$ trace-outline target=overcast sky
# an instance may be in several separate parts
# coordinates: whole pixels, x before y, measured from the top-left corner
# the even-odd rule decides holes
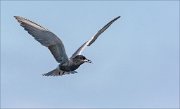
[[[179,1],[89,1],[85,2],[81,1],[23,1],[1,1],[1,108],[64,108],[79,107],[114,108],[179,108],[179,18]],[[76,74],[54,77],[45,77],[41,75],[48,72],[57,67],[57,63],[47,48],[42,46],[29,35],[12,16],[22,16],[31,20],[47,28],[56,34],[64,43],[68,56],[71,56],[74,51],[83,43],[90,38],[109,21],[118,16],[122,16],[111,27],[100,36],[92,46],[88,47],[83,53],[87,58],[93,61],[93,64],[84,64],[78,69]]]

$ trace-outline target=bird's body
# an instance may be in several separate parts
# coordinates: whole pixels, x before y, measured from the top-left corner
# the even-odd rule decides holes
[[[39,42],[44,46],[48,48],[56,60],[59,64],[57,68],[47,73],[43,74],[45,76],[59,76],[67,74],[73,74],[78,72],[74,71],[81,65],[86,62],[90,63],[92,62],[85,57],[86,56],[81,55],[81,53],[86,47],[91,45],[98,37],[101,33],[102,33],[115,21],[119,18],[121,17],[119,16],[117,17],[112,20],[96,33],[91,39],[87,41],[78,49],[75,52],[69,59],[67,55],[63,44],[61,40],[53,33],[47,29],[29,20],[19,16],[14,16],[20,24],[26,31],[30,34]]]
[[[68,61],[67,61],[63,63],[59,64],[59,69],[64,70],[62,71],[67,71],[67,72],[76,70],[80,65],[84,63],[85,62],[81,62],[74,60],[70,60]]]
[[[60,70],[67,71],[67,72],[76,70],[80,65],[81,64],[76,64],[72,62],[74,61],[70,60],[68,61],[67,61],[63,63],[59,64],[59,66],[58,66]]]

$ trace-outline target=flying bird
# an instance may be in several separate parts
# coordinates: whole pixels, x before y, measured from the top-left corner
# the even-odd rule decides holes
[[[66,53],[65,48],[62,41],[53,33],[47,29],[36,23],[32,21],[22,17],[18,16],[14,16],[15,18],[26,31],[36,39],[34,40],[36,40],[44,46],[48,48],[54,57],[57,62],[59,63],[58,67],[51,71],[47,73],[43,74],[43,76],[61,76],[67,74],[73,74],[78,72],[74,71],[81,65],[84,63],[91,63],[91,60],[87,59],[85,56],[81,55],[82,52],[86,47],[91,45],[110,25],[118,19],[121,17],[119,16],[117,17],[112,20],[108,23],[101,29],[89,40],[84,43],[75,51],[73,55],[69,58],[68,57]]]

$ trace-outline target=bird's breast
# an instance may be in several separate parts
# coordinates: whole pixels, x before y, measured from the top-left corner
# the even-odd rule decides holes
[[[76,65],[72,63],[63,63],[59,65],[59,69],[64,70],[62,71],[67,71],[67,72],[76,70],[80,65]]]

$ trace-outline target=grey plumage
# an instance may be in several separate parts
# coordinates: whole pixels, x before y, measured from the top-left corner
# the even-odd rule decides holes
[[[103,32],[115,21],[121,17],[119,16],[115,18],[108,23],[94,35],[91,39],[87,41],[83,44],[80,46],[81,47],[77,49],[75,53],[70,57],[72,58],[76,56],[76,55],[80,55],[82,52],[86,47],[91,45]]]
[[[53,55],[57,62],[60,63],[64,61],[67,61],[68,59],[68,55],[67,57],[66,52],[63,44],[61,40],[53,33],[47,29],[29,20],[19,16],[15,16],[15,17],[22,27],[24,27],[25,30],[31,35],[39,42],[44,46],[48,47]]]
[[[86,56],[81,55],[82,52],[86,47],[91,45],[106,29],[115,21],[121,17],[119,16],[117,17],[112,20],[96,33],[91,39],[87,41],[76,50],[73,55],[69,58],[68,57],[66,53],[65,48],[61,40],[53,33],[52,32],[36,23],[22,17],[18,16],[14,16],[23,28],[39,42],[44,46],[48,48],[58,63],[60,63],[57,68],[45,74],[42,75],[47,76],[59,76],[67,74],[73,74],[78,72],[74,71],[82,64],[86,62],[90,63],[92,62],[85,57]]]

